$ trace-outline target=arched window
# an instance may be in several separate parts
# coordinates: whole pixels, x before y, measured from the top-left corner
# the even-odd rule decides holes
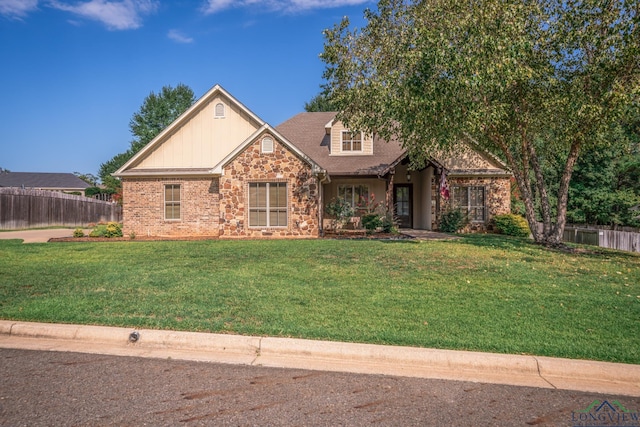
[[[262,153],[271,153],[274,151],[274,147],[273,140],[271,137],[264,137],[262,141],[262,147],[261,149]]]

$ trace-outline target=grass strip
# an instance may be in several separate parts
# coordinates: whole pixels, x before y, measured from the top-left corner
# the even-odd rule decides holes
[[[640,255],[603,250],[596,253],[573,254],[547,250],[523,240],[492,235],[470,235],[454,241],[297,240],[241,241],[100,242],[27,244],[14,240],[0,241],[0,318],[18,320],[276,336],[564,357],[640,364]]]

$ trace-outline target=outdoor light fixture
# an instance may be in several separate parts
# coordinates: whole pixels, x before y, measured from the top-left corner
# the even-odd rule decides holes
[[[411,181],[411,175],[410,171],[407,171],[407,173],[406,177],[407,181]]]

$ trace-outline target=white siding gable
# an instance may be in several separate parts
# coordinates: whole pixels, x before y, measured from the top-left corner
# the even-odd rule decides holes
[[[217,164],[262,125],[222,94],[217,95],[195,111],[178,127],[156,144],[154,149],[128,170],[169,169],[210,168]],[[224,118],[216,117],[216,106],[221,103],[224,105]]]

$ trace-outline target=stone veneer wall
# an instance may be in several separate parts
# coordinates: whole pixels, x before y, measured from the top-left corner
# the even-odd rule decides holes
[[[273,153],[261,153],[261,140],[267,135],[263,135],[250,145],[232,161],[224,167],[224,173],[220,180],[220,238],[269,238],[300,238],[319,237],[318,219],[318,193],[317,178],[312,176],[309,166],[272,137],[274,146]],[[288,202],[288,227],[273,227],[268,229],[264,227],[250,228],[248,220],[248,186],[249,182],[287,182]]]
[[[487,217],[485,223],[471,223],[466,227],[465,231],[486,231],[491,220],[495,215],[506,214],[510,213],[511,199],[511,187],[510,178],[506,177],[448,177],[449,187],[458,186],[485,186],[485,203],[487,210]],[[441,211],[448,209],[450,207],[451,199],[448,201],[441,201]]]
[[[219,230],[219,197],[218,178],[127,178],[123,179],[123,232],[125,236],[134,233],[138,236],[218,236]],[[166,184],[181,184],[181,220],[165,220],[164,215],[164,192]]]

